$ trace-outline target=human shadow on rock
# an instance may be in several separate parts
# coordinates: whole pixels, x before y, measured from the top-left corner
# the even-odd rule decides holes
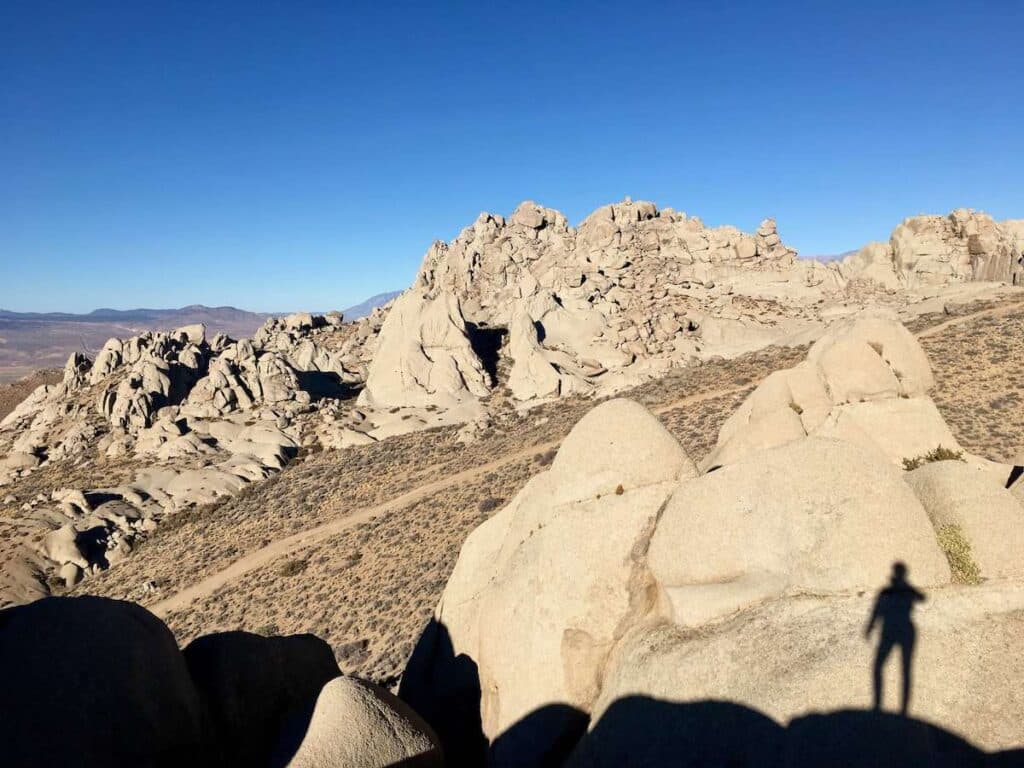
[[[926,599],[924,594],[916,589],[907,579],[908,569],[903,562],[894,562],[889,584],[878,592],[872,611],[865,629],[865,638],[870,638],[875,626],[880,624],[880,636],[872,671],[874,710],[881,710],[883,698],[883,669],[891,653],[898,648],[901,661],[901,713],[907,715],[912,689],[912,670],[917,632],[911,617],[915,604]]]

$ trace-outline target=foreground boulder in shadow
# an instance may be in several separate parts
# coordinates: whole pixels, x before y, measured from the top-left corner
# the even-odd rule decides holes
[[[271,637],[236,631],[208,635],[197,638],[184,649],[184,657],[201,698],[208,727],[210,747],[224,765],[262,765],[273,747],[278,734],[291,715],[310,707],[326,683],[341,673],[328,643],[311,634]]]
[[[578,745],[567,765],[576,768],[589,768],[621,766],[653,767],[658,766],[718,766],[734,768],[783,768],[785,729],[765,714],[735,703],[720,701],[677,703],[640,696],[627,696],[613,703]]]
[[[870,768],[927,766],[931,768],[981,768],[990,765],[990,756],[953,733],[922,720],[874,711],[842,710],[824,714],[810,715],[791,721],[787,734],[787,766],[848,766],[852,768]]]
[[[450,635],[445,625],[435,619],[431,619],[419,639],[408,662],[400,683],[399,696],[426,720],[437,734],[443,747],[447,766],[456,768],[481,765],[485,762],[488,745],[482,731],[480,709],[481,690],[477,664],[468,655],[455,653]]]
[[[499,736],[492,744],[488,754],[487,765],[494,767],[536,766],[536,768],[559,768],[586,731],[590,717],[584,712],[567,704],[551,704],[538,709],[523,718]]]
[[[354,678],[337,677],[323,686],[312,710],[297,718],[284,730],[274,751],[271,765],[292,768],[332,768],[339,765],[348,768],[379,768],[385,766],[401,766],[405,768],[440,768],[444,763],[438,739],[425,722],[406,704],[384,689]]]
[[[630,766],[636,768],[655,768],[685,766],[744,768],[820,768],[824,766],[853,768],[983,768],[1024,765],[1024,751],[988,754],[960,737],[929,722],[902,716],[865,710],[841,710],[796,718],[786,728],[757,710],[736,703],[724,701],[701,701],[680,703],[630,695],[615,702],[577,746],[566,766],[573,768],[608,766]]]
[[[205,765],[199,698],[172,634],[160,620],[136,604],[94,597],[48,598],[0,612],[0,764],[24,768],[62,765],[83,767]]]

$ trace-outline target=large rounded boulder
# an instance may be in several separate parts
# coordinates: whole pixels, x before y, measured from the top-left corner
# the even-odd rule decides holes
[[[752,455],[680,487],[666,507],[651,542],[647,563],[664,599],[663,610],[679,626],[697,626],[766,599],[789,593],[834,592],[872,587],[894,561],[907,562],[923,585],[948,584],[951,574],[925,510],[903,480],[903,473],[874,453],[849,443],[819,438],[808,438]]]
[[[696,476],[694,464],[658,420],[636,402],[615,399],[595,407],[568,435],[549,471],[532,479],[507,507],[479,527],[467,540],[438,607],[432,629],[410,661],[400,693],[443,735],[446,753],[484,738],[490,741],[542,705],[555,701],[585,709],[599,692],[601,668],[619,633],[632,615],[646,610],[653,596],[644,575],[647,544],[662,507],[680,479]],[[516,744],[538,749],[579,728],[578,718],[545,720],[545,739],[523,739]],[[536,764],[539,754],[525,754],[509,747],[509,753],[492,758],[498,764]],[[461,691],[433,687],[436,680],[461,679]],[[461,726],[450,722],[453,713],[470,713]]]
[[[95,597],[48,598],[0,612],[0,763],[21,768],[52,766],[171,766],[204,764],[200,700],[172,634],[160,620],[136,604]]]
[[[966,549],[960,557],[969,557],[983,578],[1024,577],[1024,504],[1010,491],[1000,485],[997,478],[982,468],[959,461],[940,461],[927,464],[906,474],[906,481],[927,511],[937,531],[948,541],[961,543]]]

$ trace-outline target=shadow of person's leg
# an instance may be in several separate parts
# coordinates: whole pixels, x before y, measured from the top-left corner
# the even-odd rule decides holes
[[[883,694],[883,677],[882,675],[885,663],[892,650],[893,644],[891,640],[883,636],[880,640],[876,654],[873,669],[873,708],[877,711],[881,709]]]
[[[908,712],[911,692],[912,680],[912,667],[915,639],[912,634],[901,643],[902,680],[901,714],[905,716]]]

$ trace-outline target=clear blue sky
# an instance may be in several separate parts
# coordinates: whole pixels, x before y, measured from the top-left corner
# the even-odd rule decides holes
[[[629,195],[747,229],[773,214],[784,239],[806,255],[836,253],[881,238],[905,215],[971,205],[1001,218],[1024,215],[1024,2],[701,3],[564,3],[146,2],[94,3],[3,0],[0,4],[0,308],[65,311],[204,303],[268,310],[342,307],[380,290],[406,287],[432,239],[451,239],[482,210],[509,213],[523,198],[561,209],[576,223],[593,208]]]

